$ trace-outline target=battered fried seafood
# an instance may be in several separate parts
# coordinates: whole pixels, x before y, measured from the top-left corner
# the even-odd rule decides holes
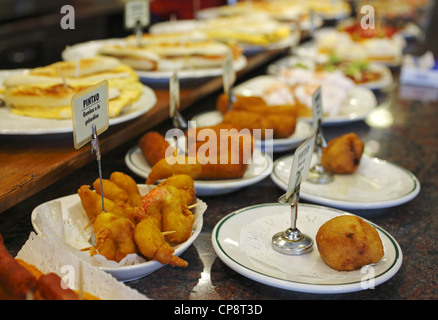
[[[165,239],[160,230],[154,224],[149,221],[149,219],[145,219],[136,225],[134,234],[135,240],[138,246],[139,251],[146,257],[150,259],[154,259],[158,261],[164,265],[168,263],[174,266],[179,266],[184,267],[188,265],[188,263],[182,259],[178,257],[173,255],[174,249],[170,247],[169,243]]]
[[[96,192],[90,189],[90,185],[84,185],[79,188],[78,193],[83,207],[91,222],[103,211],[102,204],[102,199],[100,195]],[[127,202],[119,201],[116,202],[104,197],[104,207],[105,211],[111,212],[119,216],[125,217],[131,219],[134,217],[134,207],[128,204]]]
[[[135,207],[139,205],[142,197],[138,188],[137,184],[133,178],[128,175],[121,172],[113,172],[110,176],[110,180],[113,182],[122,189],[126,191],[128,195],[128,203]]]
[[[157,187],[161,187],[170,185],[176,187],[179,191],[180,195],[184,198],[185,202],[188,206],[196,203],[196,191],[194,187],[194,182],[193,178],[188,175],[182,174],[178,174],[180,175],[175,175],[168,178],[162,182],[157,185]]]
[[[169,242],[181,243],[185,241],[190,237],[194,220],[194,216],[187,207],[187,200],[183,194],[181,194],[179,189],[171,185],[164,185],[153,189],[143,198],[141,207],[137,208],[136,214],[137,219],[141,221],[147,219],[155,226],[164,232],[173,231],[165,236]]]
[[[94,222],[94,231],[96,239],[96,245],[91,252],[92,255],[98,253],[104,256],[109,260],[114,260],[118,262],[124,258],[127,255],[131,253],[137,253],[137,248],[133,238],[135,225],[132,221],[128,219],[109,212],[101,212],[96,218]]]
[[[128,193],[116,184],[110,180],[106,179],[102,179],[102,183],[103,193],[104,197],[109,199],[115,202],[119,201],[126,202],[128,199]],[[94,190],[100,195],[101,195],[101,189],[100,180],[99,178],[94,181],[93,186]]]
[[[108,180],[103,180],[103,190],[105,211],[102,211],[102,200],[100,194],[100,179],[96,180],[93,185],[96,191],[91,190],[89,185],[82,185],[78,191],[83,207],[94,226],[94,232],[97,244],[89,250],[91,255],[100,254],[111,260],[119,262],[129,253],[140,253],[150,259],[155,259],[164,264],[168,263],[178,266],[184,266],[188,264],[183,260],[173,256],[174,251],[169,243],[181,243],[185,241],[191,236],[194,220],[194,216],[187,206],[196,203],[196,195],[193,178],[189,175],[172,175],[142,197],[134,180],[126,174],[119,172],[113,172]]]
[[[322,153],[321,162],[325,169],[334,173],[345,174],[354,173],[359,167],[364,147],[364,143],[353,133],[347,133],[328,142],[327,147],[323,149]]]
[[[323,260],[331,267],[340,271],[350,271],[366,265],[379,262],[384,254],[382,242],[376,229],[359,217],[351,215],[343,215],[334,218],[323,224],[318,231],[316,237],[316,241],[319,252]]]

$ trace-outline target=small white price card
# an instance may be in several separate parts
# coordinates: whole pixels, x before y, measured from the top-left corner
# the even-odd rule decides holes
[[[174,113],[178,110],[180,103],[180,94],[179,81],[177,71],[175,71],[172,75],[170,79],[169,87],[170,101],[170,116],[171,118],[176,114]]]
[[[321,86],[319,86],[315,91],[312,96],[312,101],[313,121],[313,128],[314,130],[318,130],[319,124],[320,121],[322,124],[323,118],[323,110],[322,101],[321,90]]]
[[[77,150],[92,139],[92,129],[94,124],[96,126],[96,130],[98,135],[105,131],[109,127],[108,108],[108,81],[104,80],[99,83],[80,92],[74,95],[71,102],[72,111],[73,129],[74,145]]]
[[[234,84],[236,77],[235,71],[233,67],[233,62],[232,55],[233,54],[229,53],[224,63],[223,70],[223,80],[224,92],[229,95],[229,92]]]
[[[133,1],[127,1],[125,4],[125,29],[135,29],[138,23],[143,27],[147,26],[150,22],[150,18],[149,1],[145,0],[137,0]]]
[[[287,199],[296,191],[295,189],[301,182],[305,180],[308,175],[315,142],[315,134],[314,134],[300,145],[296,150],[293,157],[293,161],[291,169],[286,196],[285,198]]]

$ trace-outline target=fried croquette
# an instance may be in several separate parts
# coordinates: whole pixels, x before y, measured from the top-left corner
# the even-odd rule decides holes
[[[316,236],[316,242],[320,255],[327,265],[339,271],[351,271],[366,265],[379,262],[384,254],[383,244],[376,229],[361,218],[353,215],[341,215],[330,220],[323,224],[319,229]]]
[[[194,179],[198,178],[202,170],[202,166],[195,157],[177,156],[175,157],[170,157],[164,158],[158,161],[151,169],[146,180],[146,184],[154,184],[156,181],[170,177],[173,175],[181,174],[185,174],[190,176]]]
[[[364,143],[353,133],[349,133],[331,140],[327,143],[327,147],[322,150],[321,164],[323,165],[325,169],[333,173],[344,174],[354,173],[359,167],[364,149]]]
[[[171,146],[160,133],[154,131],[150,131],[142,136],[139,141],[138,145],[142,152],[145,158],[152,167],[154,165],[160,160],[166,157],[166,150]]]
[[[226,113],[223,118],[223,123],[226,123],[243,127],[249,129],[253,134],[256,129],[260,130],[260,138],[262,139],[269,138],[266,136],[267,130],[272,130],[273,138],[286,138],[291,136],[295,131],[297,119],[295,115],[279,114],[261,114],[243,110],[231,110]]]

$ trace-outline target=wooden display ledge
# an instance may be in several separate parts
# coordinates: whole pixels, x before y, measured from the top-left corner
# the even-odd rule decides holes
[[[96,159],[96,155],[91,153],[91,148],[89,144],[77,150],[73,147],[73,134],[60,134],[60,135],[30,136],[0,136],[0,213],[10,208],[16,204],[24,200],[53,183]],[[157,104],[153,109],[139,118],[120,124],[111,127],[99,137],[100,153],[104,154],[136,137],[167,119],[169,115],[169,93],[167,87],[163,88],[153,88],[157,97]],[[182,84],[180,89],[181,103],[181,110],[186,109],[201,99],[223,87],[222,77],[218,76],[199,84],[194,88],[185,88]],[[247,66],[236,75],[240,77],[269,61],[286,53],[286,50],[272,50],[259,53],[248,58]]]

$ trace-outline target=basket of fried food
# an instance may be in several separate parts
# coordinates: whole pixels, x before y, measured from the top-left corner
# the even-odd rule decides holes
[[[184,243],[193,235],[196,217],[194,213],[198,208],[197,230],[200,226],[199,217],[205,209],[205,203],[197,199],[193,179],[187,175],[173,175],[155,186],[143,186],[146,193],[142,194],[140,189],[132,177],[121,172],[113,172],[108,179],[96,179],[92,185],[83,185],[77,190],[82,206],[85,211],[94,230],[95,244],[88,249],[91,256],[98,255],[104,256],[108,260],[120,262],[129,255],[135,254],[143,258],[147,261],[154,260],[164,265],[169,264],[173,266],[184,267],[188,265],[186,261],[176,256],[174,247]],[[101,195],[103,190],[103,201]]]

